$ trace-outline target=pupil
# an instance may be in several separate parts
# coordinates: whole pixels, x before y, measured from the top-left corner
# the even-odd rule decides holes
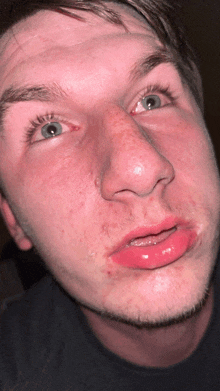
[[[147,101],[147,106],[150,107],[154,106],[155,104],[155,100],[153,98],[149,98]]]
[[[47,129],[48,133],[52,135],[54,135],[56,132],[56,127],[53,125],[49,125]]]

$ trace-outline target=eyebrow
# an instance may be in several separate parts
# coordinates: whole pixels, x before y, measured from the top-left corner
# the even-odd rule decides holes
[[[0,102],[0,129],[2,128],[4,117],[7,111],[11,106],[13,104],[18,102],[33,101],[48,102],[52,102],[60,98],[66,97],[66,93],[55,83],[51,85],[38,85],[19,87],[17,88],[12,86],[5,90],[1,97]]]
[[[132,81],[134,81],[145,76],[150,73],[153,69],[163,63],[172,63],[177,68],[177,64],[171,53],[169,53],[167,49],[163,48],[158,48],[155,52],[147,56],[142,58],[136,62],[131,71],[130,77]]]
[[[61,87],[55,83],[51,85],[37,85],[18,87],[14,87],[12,86],[5,90],[2,95],[0,101],[0,132],[3,126],[4,117],[8,110],[14,103],[28,101],[53,102],[58,99],[62,99],[68,96]],[[177,65],[171,54],[167,50],[163,48],[158,48],[155,52],[142,58],[135,63],[131,70],[129,79],[133,82],[145,76],[151,72],[155,68],[159,65],[163,63],[172,63],[176,66]]]

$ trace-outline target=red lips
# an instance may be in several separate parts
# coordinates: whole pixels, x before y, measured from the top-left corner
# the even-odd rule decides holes
[[[196,237],[196,232],[190,228],[186,222],[185,222],[171,218],[164,220],[161,224],[151,227],[145,227],[139,228],[128,234],[110,255],[111,260],[116,263],[128,268],[153,269],[165,266],[175,261],[184,255],[191,247],[195,241]]]

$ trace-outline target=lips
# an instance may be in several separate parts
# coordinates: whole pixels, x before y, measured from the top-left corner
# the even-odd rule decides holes
[[[195,241],[196,237],[196,232],[192,229],[184,221],[176,221],[172,219],[167,219],[162,224],[148,228],[140,228],[128,234],[114,251],[110,254],[110,258],[113,262],[125,267],[139,269],[153,269],[162,267],[174,262],[183,256],[191,248]]]
[[[173,227],[173,228],[166,230],[154,235],[149,235],[131,240],[130,245],[133,246],[146,246],[155,245],[167,239],[170,235],[176,231],[176,227]]]

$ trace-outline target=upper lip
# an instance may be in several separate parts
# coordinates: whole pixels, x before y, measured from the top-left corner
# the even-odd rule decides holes
[[[177,228],[181,226],[188,226],[187,222],[182,220],[183,219],[172,218],[169,218],[165,219],[161,222],[157,224],[150,226],[146,226],[138,227],[130,232],[126,235],[124,237],[121,241],[117,243],[111,251],[111,252],[110,256],[117,252],[118,252],[128,245],[134,240],[139,238],[143,238],[152,235],[156,235],[163,232],[163,231],[167,231],[173,228]]]

